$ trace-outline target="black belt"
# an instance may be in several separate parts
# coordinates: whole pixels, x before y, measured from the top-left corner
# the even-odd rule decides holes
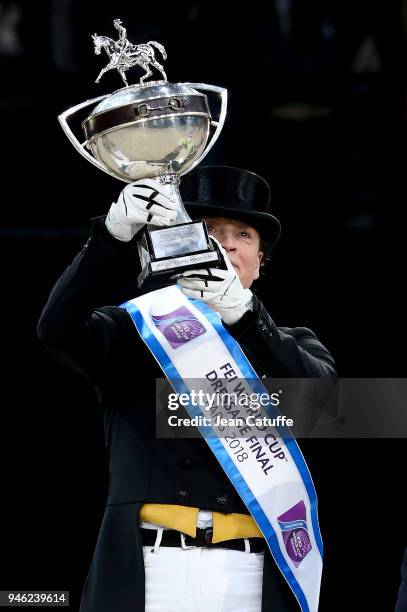
[[[212,542],[212,536],[213,532],[212,528],[200,529],[202,528],[196,528],[196,538],[185,534],[185,546],[212,548],[223,548],[242,551],[245,551],[245,538],[227,540],[215,543]],[[172,529],[163,529],[162,538],[160,546],[171,547],[181,547],[181,539],[180,532]],[[144,546],[155,545],[157,534],[157,529],[149,529],[141,528],[142,542]],[[248,538],[250,545],[250,552],[257,553],[265,551],[264,539],[260,537]]]

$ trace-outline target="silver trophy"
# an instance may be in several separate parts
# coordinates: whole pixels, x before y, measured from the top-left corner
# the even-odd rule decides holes
[[[63,130],[77,151],[90,162],[105,172],[125,182],[146,178],[155,178],[169,185],[174,199],[178,205],[177,225],[151,230],[146,226],[136,238],[142,270],[137,278],[139,287],[153,288],[168,283],[168,279],[187,269],[209,266],[224,267],[223,256],[209,239],[205,223],[201,221],[192,221],[184,207],[179,191],[180,177],[198,165],[214,145],[224,125],[227,103],[227,89],[200,83],[168,83],[164,69],[155,57],[155,50],[166,60],[165,48],[155,41],[133,46],[127,39],[127,33],[120,20],[116,19],[113,24],[119,32],[119,40],[96,34],[92,36],[96,55],[104,48],[110,61],[101,71],[96,82],[109,70],[117,69],[125,84],[124,88],[77,105],[62,113],[58,118]],[[83,143],[77,139],[68,123],[73,116],[96,103],[92,111],[81,123],[86,139]],[[203,91],[220,97],[219,119],[213,122],[209,108],[207,95]],[[140,66],[145,71],[138,84],[128,85],[125,72],[134,66]],[[152,67],[161,73],[161,80],[145,82],[152,74]],[[210,138],[211,127],[216,128]]]

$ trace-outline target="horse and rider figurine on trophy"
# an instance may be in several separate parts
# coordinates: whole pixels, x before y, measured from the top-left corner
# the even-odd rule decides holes
[[[96,35],[96,33],[92,35],[96,55],[100,55],[102,47],[109,57],[109,62],[107,66],[102,69],[95,82],[98,83],[103,75],[108,71],[113,69],[117,69],[127,87],[128,83],[125,73],[125,71],[134,66],[139,65],[145,70],[145,74],[140,78],[140,83],[144,83],[144,80],[153,74],[150,68],[150,65],[159,70],[162,75],[164,80],[168,80],[163,67],[155,58],[154,46],[161,54],[164,60],[168,59],[164,46],[155,41],[150,41],[145,44],[134,45],[127,40],[127,32],[120,19],[115,19],[113,23],[115,28],[120,32],[120,38],[116,41],[109,37]]]

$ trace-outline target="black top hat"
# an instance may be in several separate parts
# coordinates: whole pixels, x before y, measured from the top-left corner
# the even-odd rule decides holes
[[[196,169],[182,178],[180,189],[185,208],[192,218],[215,216],[237,219],[245,222],[258,230],[262,239],[274,247],[280,236],[281,228],[279,220],[268,212],[271,198],[270,188],[267,182],[256,174],[239,168],[224,166],[204,166]]]

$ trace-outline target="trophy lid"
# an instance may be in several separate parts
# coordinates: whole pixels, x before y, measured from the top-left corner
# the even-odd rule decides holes
[[[173,84],[166,82],[144,85],[136,85],[127,87],[118,90],[100,102],[82,123],[82,127],[89,142],[104,134],[127,126],[141,124],[153,120],[191,116],[192,117],[204,117],[209,123],[211,116],[206,95],[198,92],[192,88],[181,83]]]
[[[92,110],[89,117],[108,110],[130,104],[142,102],[156,98],[184,94],[189,95],[193,94],[197,95],[204,96],[192,88],[182,83],[173,84],[163,80],[159,81],[154,81],[144,84],[137,84],[119,89],[103,100]]]

